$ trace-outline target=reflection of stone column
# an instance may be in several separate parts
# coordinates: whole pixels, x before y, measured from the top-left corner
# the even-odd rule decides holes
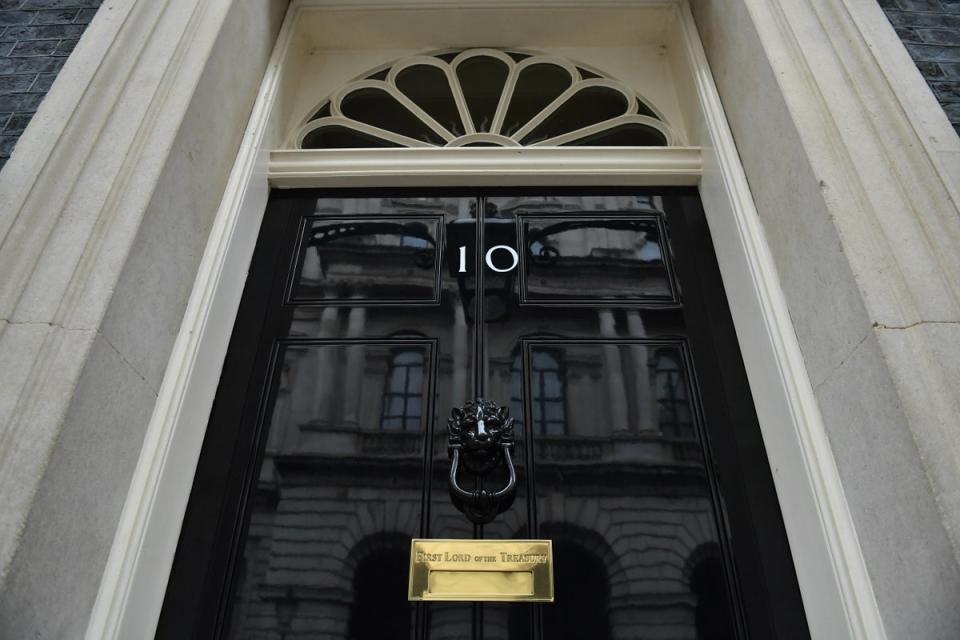
[[[343,394],[344,403],[343,420],[345,424],[356,425],[359,421],[359,404],[363,382],[364,351],[365,347],[361,345],[352,345],[347,347],[347,353],[345,374],[342,381],[344,385]],[[361,337],[364,331],[366,316],[366,307],[354,307],[349,311],[347,330],[347,338],[354,338]]]
[[[465,404],[468,384],[467,379],[469,363],[467,361],[469,353],[468,336],[468,329],[462,304],[454,304],[454,310],[452,387],[450,397],[450,407],[459,407]]]
[[[289,413],[286,419],[281,418],[282,414],[275,412],[276,419],[272,431],[298,431],[297,427],[310,421],[313,416],[311,397],[313,376],[316,372],[316,365],[309,352],[302,348],[291,348],[287,350],[283,366],[282,382],[289,390],[286,399]],[[275,446],[282,447],[286,442],[288,433],[279,433],[278,441],[269,443]]]
[[[633,370],[635,374],[635,385],[634,396],[636,404],[636,414],[638,418],[638,430],[643,431],[656,431],[658,426],[657,419],[657,408],[654,391],[650,377],[648,350],[646,346],[636,345],[631,347]],[[645,338],[646,334],[642,319],[637,310],[626,311],[629,335],[635,338]]]
[[[484,608],[483,615],[483,636],[484,640],[509,640],[510,635],[509,630],[509,609],[504,607],[489,606]]]
[[[618,345],[608,344],[603,346],[605,377],[607,386],[608,402],[610,410],[611,430],[616,431],[629,430],[629,425],[623,371],[620,351]],[[613,311],[609,309],[599,310],[600,333],[603,338],[617,338]]]
[[[316,284],[322,277],[321,269],[321,265],[318,248],[314,246],[310,246],[305,250],[303,264],[301,271],[301,280],[304,280],[312,284]]]
[[[314,419],[324,425],[334,423],[336,419],[336,381],[338,377],[338,367],[339,363],[336,352],[336,348],[324,347],[316,347],[316,367],[315,384],[313,392],[313,408],[312,415]],[[338,330],[338,307],[325,307],[321,313],[318,334],[318,338],[331,338],[336,337]]]

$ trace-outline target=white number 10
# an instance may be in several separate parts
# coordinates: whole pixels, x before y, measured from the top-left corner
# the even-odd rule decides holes
[[[499,273],[505,273],[511,271],[517,267],[519,262],[519,257],[517,252],[511,247],[507,245],[495,245],[488,250],[485,255],[485,263],[490,269]],[[492,258],[493,253],[498,250],[506,250],[511,256],[512,262],[509,267],[501,269],[494,265]],[[466,273],[466,246],[459,246],[459,273]]]

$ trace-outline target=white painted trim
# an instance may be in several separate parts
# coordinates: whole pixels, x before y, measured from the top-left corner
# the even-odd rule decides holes
[[[411,100],[394,85],[385,81],[364,79],[349,83],[338,89],[330,101],[332,116],[339,116],[349,120],[350,116],[345,115],[342,108],[342,100],[353,91],[360,89],[375,89],[388,94],[424,123],[435,133],[447,142],[451,141],[455,136]],[[365,124],[360,121],[354,121],[360,124]]]
[[[535,147],[451,147],[445,148],[301,150],[280,150],[271,152],[269,174],[272,186],[283,188],[326,186],[430,186],[528,184],[534,185],[563,184],[690,185],[697,183],[701,170],[700,148],[683,147],[567,147],[557,148]]]
[[[505,9],[528,8],[555,8],[564,7],[583,8],[584,0],[357,0],[295,0],[297,8],[330,10],[343,9],[370,11],[390,9],[412,10],[430,8],[456,9],[475,8],[500,8]],[[590,7],[603,8],[641,7],[648,8],[675,8],[680,0],[590,0]]]
[[[462,147],[477,142],[487,142],[506,147],[521,147],[519,143],[511,139],[496,133],[470,133],[459,137],[450,142],[447,147]]]
[[[694,66],[696,90],[705,114],[710,147],[704,149],[701,192],[740,341],[795,559],[808,620],[815,639],[881,639],[885,637],[830,447],[790,320],[777,275],[689,10],[684,6],[679,14],[687,53]],[[153,638],[206,425],[266,199],[268,169],[262,149],[294,23],[305,6],[364,8],[448,5],[438,0],[423,2],[339,2],[315,0],[290,7],[209,240],[147,434],[88,629],[87,639]],[[604,184],[695,183],[700,175],[700,151],[687,148],[632,149],[600,148],[448,149],[277,151],[270,154],[269,179],[275,186],[428,184]],[[537,6],[567,4],[542,2],[463,2],[464,6]],[[602,4],[613,6],[662,6],[676,3],[634,1]],[[669,167],[657,175],[656,162]]]
[[[695,85],[705,118],[704,173],[700,191],[748,375],[768,457],[782,511],[812,638],[830,639],[883,640],[885,632],[831,448],[777,274],[720,100],[689,7],[684,4],[679,10],[685,49],[695,71]]]
[[[551,55],[535,55],[512,65],[502,91],[501,100],[490,128],[491,132],[501,134],[501,129],[514,93],[517,80],[522,71],[531,66],[539,64],[552,64],[566,70],[570,75],[570,86],[574,85],[582,79],[579,71],[572,62],[559,56]]]
[[[663,122],[645,115],[632,114],[617,117],[578,129],[558,136],[534,143],[530,146],[539,147],[562,146],[591,135],[614,129],[627,124],[640,124],[660,132],[666,140],[667,147],[677,144],[676,137],[666,126]]]
[[[85,636],[86,640],[153,638],[209,415],[269,192],[266,176],[267,155],[262,151],[283,71],[282,63],[291,44],[298,12],[291,10],[286,16],[255,103],[205,249],[178,336],[175,341],[115,535]]]

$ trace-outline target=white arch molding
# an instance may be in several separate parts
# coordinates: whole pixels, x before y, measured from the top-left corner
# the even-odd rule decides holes
[[[680,56],[685,60],[704,122],[696,141],[703,147],[625,148],[438,148],[269,151],[284,142],[275,138],[278,92],[297,22],[310,7],[294,3],[286,18],[218,212],[154,410],[87,631],[87,638],[152,638],[159,615],[200,448],[270,186],[523,185],[698,184],[743,354],[794,558],[808,622],[814,638],[883,639],[885,633],[834,460],[774,266],[689,9],[682,3],[670,3],[681,26]]]

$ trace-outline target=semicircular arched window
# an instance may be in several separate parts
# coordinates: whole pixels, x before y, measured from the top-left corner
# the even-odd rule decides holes
[[[652,106],[621,83],[556,56],[534,55],[491,49],[473,49],[460,52],[409,57],[346,85],[314,110],[293,136],[293,146],[302,149],[401,147],[634,146],[657,147],[678,145],[676,135]]]

